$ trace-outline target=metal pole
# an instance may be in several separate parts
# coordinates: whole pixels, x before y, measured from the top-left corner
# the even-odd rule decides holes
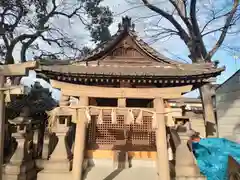
[[[4,179],[3,178],[3,170],[2,165],[3,167],[4,151],[4,145],[5,129],[5,103],[4,94],[4,90],[2,89],[4,85],[4,76],[2,75],[0,75],[0,180]]]

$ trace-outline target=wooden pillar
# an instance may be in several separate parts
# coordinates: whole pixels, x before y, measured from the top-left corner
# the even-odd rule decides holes
[[[115,150],[114,153],[113,162],[114,160],[113,166],[114,164],[114,168],[118,168],[120,169],[127,168],[129,167],[128,162],[128,152],[123,150]],[[126,98],[118,98],[118,107],[126,107]],[[126,141],[127,137],[125,137],[125,139],[120,140],[116,140],[115,145],[117,146],[119,145],[126,146]],[[126,133],[126,129],[125,126],[123,130],[124,136],[126,136],[127,132]]]
[[[157,128],[156,133],[156,137],[157,155],[157,170],[159,174],[158,179],[159,180],[170,180],[170,171],[168,157],[167,145],[166,132],[166,125],[164,117],[164,102],[162,98],[157,98],[155,99],[154,100],[154,107],[156,111]]]
[[[118,98],[118,107],[126,107],[126,98]]]
[[[77,118],[78,118],[77,120],[75,140],[74,149],[73,170],[72,168],[73,177],[73,180],[82,180],[83,164],[84,159],[85,143],[86,130],[87,126],[87,121],[85,113],[85,109],[78,109],[77,112],[78,113]],[[88,97],[80,97],[80,101],[79,105],[82,106],[88,106],[89,100],[88,102]]]

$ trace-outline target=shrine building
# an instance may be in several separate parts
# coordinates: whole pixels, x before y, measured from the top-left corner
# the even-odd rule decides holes
[[[213,63],[192,64],[188,64],[170,59],[159,53],[139,38],[129,17],[124,17],[118,27],[117,33],[113,35],[109,41],[99,44],[89,55],[78,60],[73,61],[68,64],[56,65],[42,65],[37,71],[46,75],[51,81],[52,86],[61,90],[61,96],[60,109],[57,114],[59,116],[71,116],[72,122],[76,123],[76,131],[74,147],[73,166],[73,180],[80,180],[82,176],[83,161],[87,159],[110,158],[117,167],[120,164],[124,164],[130,159],[139,159],[149,158],[153,161],[156,161],[156,167],[159,174],[159,180],[170,180],[168,157],[168,147],[166,127],[174,126],[176,118],[182,116],[182,108],[169,108],[167,102],[174,99],[181,98],[183,94],[200,87],[206,83],[209,83],[211,79],[221,74],[224,68],[216,68]],[[75,105],[70,99],[72,98],[77,99]]]

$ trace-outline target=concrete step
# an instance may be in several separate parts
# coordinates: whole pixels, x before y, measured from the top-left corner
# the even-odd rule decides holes
[[[131,180],[129,179],[145,180],[149,179],[153,180],[157,179],[157,174],[155,168],[138,167],[134,168],[122,169],[124,170],[119,169],[115,169],[104,167],[93,167],[89,169],[88,170],[85,174],[85,176],[84,180]]]
[[[104,166],[105,167],[93,167],[87,170],[87,171],[84,176],[84,180],[132,180],[130,179],[137,180],[149,180],[147,179],[153,180],[157,180],[158,176],[155,168],[147,167],[134,167],[127,169],[115,169]],[[205,177],[200,176],[198,177],[191,177],[183,176],[181,177],[177,177],[173,179],[176,180],[206,180]]]

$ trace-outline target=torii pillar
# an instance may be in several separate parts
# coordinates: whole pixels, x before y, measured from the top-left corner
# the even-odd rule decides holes
[[[4,147],[5,129],[5,98],[4,91],[9,90],[6,88],[4,88],[5,78],[6,77],[20,76],[24,76],[27,74],[27,70],[33,69],[37,68],[37,64],[39,64],[35,61],[27,61],[29,62],[18,64],[0,65],[0,180],[2,180],[2,175],[3,173],[2,168],[4,156]]]
[[[155,98],[154,101],[154,106],[156,113],[157,128],[156,131],[156,138],[157,156],[157,164],[158,180],[170,180],[170,172],[168,154],[167,148],[166,125],[164,115],[164,102],[162,98]]]

